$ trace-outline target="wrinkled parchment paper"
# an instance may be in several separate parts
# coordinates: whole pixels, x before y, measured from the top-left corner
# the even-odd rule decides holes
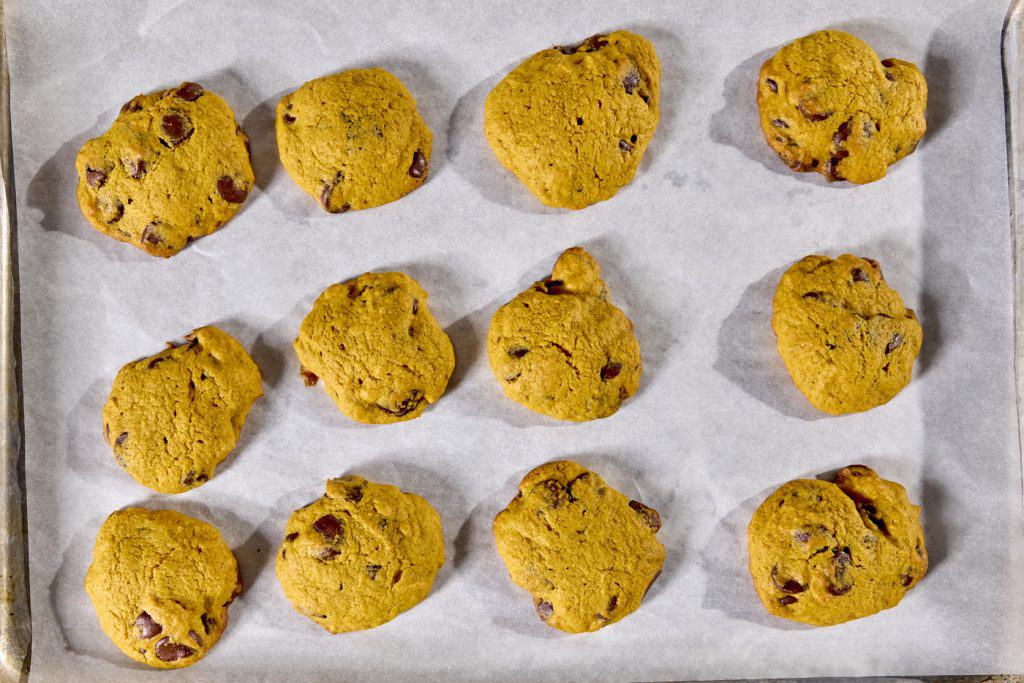
[[[1011,268],[999,37],[1006,1],[813,3],[799,2],[574,3],[134,2],[38,3],[7,1],[20,248],[34,677],[40,680],[167,680],[127,660],[101,633],[82,585],[97,529],[109,512],[132,503],[175,508],[217,524],[237,554],[247,589],[231,608],[231,625],[211,654],[175,680],[644,679],[1003,672],[1024,670],[1021,477],[1012,383]],[[635,181],[611,200],[576,213],[545,209],[495,162],[481,133],[484,96],[506,71],[535,50],[625,26],[651,39],[663,63],[663,119]],[[764,614],[747,576],[745,530],[752,511],[774,487],[793,478],[819,475],[859,461],[902,483],[922,506],[932,570],[897,609],[831,629],[808,629]],[[95,233],[76,209],[73,159],[82,142],[106,129],[128,97],[194,79],[226,98],[251,138],[258,186],[233,222],[166,262]],[[509,583],[489,528],[525,471],[549,459],[569,456],[598,471],[618,489],[662,511],[666,571],[634,615],[594,635],[566,636],[539,623],[528,595]],[[928,135],[916,153],[870,186],[829,185],[816,175],[791,174],[760,139],[753,88],[759,63],[788,40],[828,25],[854,32],[888,55],[921,65],[930,87]],[[291,609],[276,583],[272,559],[290,511],[322,494],[325,479],[350,471],[425,495],[444,519],[447,559],[431,598],[385,627],[334,637]],[[614,300],[634,320],[645,362],[642,389],[615,417],[586,424],[555,423],[504,398],[487,365],[485,337],[492,311],[549,269],[560,251],[577,243],[592,251],[603,267]],[[182,496],[155,496],[120,471],[100,434],[100,409],[117,368],[208,322],[220,325],[248,347],[264,373],[266,395],[252,409],[239,446],[211,482]],[[785,376],[769,325],[771,294],[783,267],[808,253],[872,255],[923,322],[926,340],[913,383],[888,405],[861,415],[832,419],[813,412]],[[369,270],[401,269],[419,280],[456,348],[458,366],[448,394],[417,421],[369,428],[342,417],[320,388],[305,389],[290,345],[301,319],[323,287]],[[272,115],[279,96],[316,76],[367,65],[384,65],[407,83],[436,139],[429,182],[397,203],[367,211],[328,216],[303,195],[279,166]]]

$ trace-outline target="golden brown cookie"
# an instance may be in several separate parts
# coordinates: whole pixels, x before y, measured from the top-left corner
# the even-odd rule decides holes
[[[416,281],[402,273],[367,273],[347,282],[331,286],[320,295],[301,325],[294,347],[302,366],[304,379],[309,386],[322,379],[325,390],[343,413],[355,420],[366,423],[388,423],[414,419],[421,415],[428,405],[436,402],[444,392],[455,365],[453,346],[448,337],[435,320],[427,305],[427,294]]]
[[[325,496],[294,512],[287,524],[284,539],[277,553],[276,572],[283,591],[296,610],[332,633],[369,629],[381,625],[424,600],[431,591],[435,577],[444,562],[444,545],[441,522],[437,513],[424,499],[390,485],[377,484],[356,476],[328,480]]]
[[[658,512],[617,492],[606,484],[600,476],[571,461],[555,461],[535,468],[520,482],[518,494],[495,519],[493,529],[497,546],[513,582],[532,593],[537,613],[548,625],[572,633],[594,631],[621,619],[637,609],[651,584],[659,576],[665,557],[665,548],[655,537],[662,524]]]
[[[903,485],[882,479],[867,466],[853,465],[837,472],[834,483],[818,480],[795,480],[780,487],[756,510],[748,529],[750,569],[758,595],[767,610],[777,616],[818,626],[827,626],[866,616],[894,606],[924,576],[928,565],[919,508],[909,502]]]
[[[817,171],[830,180],[848,180],[855,183],[867,183],[884,177],[889,166],[913,152],[926,130],[927,85],[923,76],[914,64],[895,59],[880,60],[870,46],[852,35],[839,31],[830,30],[813,33],[785,46],[761,67],[757,91],[761,125],[768,143],[789,167],[797,171]]]
[[[241,591],[242,585],[235,557],[215,527],[175,511],[128,508],[112,513],[103,524],[96,539],[93,558],[85,579],[85,586],[104,632],[128,657],[155,668],[169,669],[190,666],[204,657],[220,638],[228,623],[227,607]]]
[[[607,286],[600,277],[600,269],[594,258],[579,246],[564,252],[555,263],[552,275],[536,283],[499,309],[493,317],[488,334],[488,352],[492,370],[507,396],[531,410],[560,419],[580,421],[606,417],[616,412],[622,403],[637,391],[642,370],[640,351],[631,322],[623,312],[610,303]]]
[[[254,184],[247,139],[226,101],[195,83],[184,83],[176,88],[134,98],[124,105],[109,131],[85,143],[75,163],[79,178],[77,197],[82,213],[99,232],[134,245],[155,256],[171,257],[189,242],[218,230],[238,211]]]
[[[262,395],[261,372],[243,347],[231,335],[209,325],[186,335],[186,345],[169,348],[153,356],[129,363],[118,372],[103,411],[103,431],[118,463],[138,482],[161,493],[178,493],[200,486],[214,476],[215,469],[235,447],[248,411],[254,401]]]
[[[515,68],[490,92],[485,102],[484,123],[486,136],[496,157],[543,203],[555,207],[579,209],[611,197],[632,179],[659,122],[660,64],[652,46],[643,37],[623,30],[604,35],[596,35],[577,45],[550,48],[537,53]]]
[[[913,310],[905,308],[899,294],[888,286],[876,261],[845,254],[836,259],[815,255],[806,257],[789,268],[781,279],[774,296],[772,324],[777,336],[779,352],[796,386],[817,409],[835,415],[865,411],[888,402],[910,382],[914,362],[921,348],[923,334]]]
[[[399,79],[381,68],[352,70],[312,80],[281,99],[277,107],[276,129],[279,152],[283,166],[296,183],[328,212],[335,213],[368,208],[394,201],[420,186],[427,175],[433,136],[418,112],[415,101]]]

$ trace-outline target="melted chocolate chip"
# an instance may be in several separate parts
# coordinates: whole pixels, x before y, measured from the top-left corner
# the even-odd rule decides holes
[[[406,398],[394,408],[382,406],[376,403],[376,407],[382,411],[399,417],[404,416],[416,410],[424,399],[421,391],[414,389],[407,398]]]
[[[412,177],[418,179],[423,178],[426,172],[428,164],[426,158],[421,151],[417,150],[413,156],[412,162],[408,170],[408,174]]]
[[[774,93],[778,93],[778,87],[776,81],[768,77],[765,82],[769,89]]]
[[[86,182],[90,187],[98,189],[105,183],[108,173],[101,169],[97,169],[87,166],[86,169]]]
[[[194,129],[191,122],[187,117],[179,114],[171,113],[163,116],[161,120],[161,128],[164,135],[161,137],[161,141],[168,147],[173,147],[179,145],[190,137]]]
[[[192,82],[185,82],[175,92],[175,96],[186,101],[194,101],[204,94],[204,88],[199,84]]]
[[[203,643],[202,639],[198,633],[193,630],[189,630],[188,635],[198,646],[202,647]]]
[[[621,363],[613,361],[609,361],[601,370],[600,374],[602,381],[609,381],[616,378],[621,373],[622,367]]]
[[[612,596],[607,606],[605,611],[609,613],[613,612],[616,609],[618,600],[617,596]]]
[[[826,588],[827,592],[834,596],[842,596],[849,592],[853,586],[853,581],[848,575],[848,570],[852,563],[852,558],[848,548],[834,550],[832,560],[831,560],[834,582],[829,582]]]
[[[216,621],[206,613],[201,614],[201,620],[205,634],[209,635],[211,631],[216,625]]]
[[[662,524],[660,514],[655,510],[635,500],[630,500],[628,504],[630,508],[640,514],[643,519],[644,523],[656,532],[661,528]]]
[[[157,220],[150,223],[146,226],[141,234],[140,239],[141,242],[146,244],[157,245],[161,244],[163,241],[162,237],[159,235],[158,230],[160,224]]]
[[[778,578],[778,570],[777,566],[773,566],[771,575],[772,582],[778,591],[788,594],[798,594],[807,590],[807,586],[805,586],[795,579],[790,579],[780,582]]]
[[[541,484],[547,492],[545,496],[548,506],[553,509],[556,509],[569,499],[567,492],[562,484],[555,480],[547,480]]]
[[[135,622],[139,637],[143,639],[148,639],[154,637],[162,632],[162,625],[158,623],[146,612],[142,611],[138,616]]]
[[[325,540],[332,542],[338,538],[342,532],[342,526],[338,519],[330,514],[321,517],[314,522],[312,526]]]
[[[331,208],[331,198],[335,189],[341,182],[344,178],[344,172],[339,170],[332,180],[326,181],[322,189],[320,197],[320,202],[323,208],[331,213],[343,213],[351,207],[347,204],[343,204],[339,207],[335,209]]]
[[[886,356],[896,349],[902,344],[904,340],[904,336],[900,333],[895,333],[891,339],[886,346],[885,351]]]
[[[535,604],[535,609],[541,620],[546,621],[553,615],[553,606],[550,602],[543,600],[538,600]]]
[[[629,71],[623,79],[623,85],[626,93],[632,95],[640,82],[639,74],[635,71]]]
[[[791,595],[786,595],[778,599],[779,605],[786,606],[797,602],[798,600],[797,598]]]
[[[817,113],[809,110],[803,102],[797,106],[798,111],[808,120],[814,122],[822,121],[828,119],[833,113],[831,110],[823,113]]]
[[[329,561],[339,556],[341,552],[336,549],[331,547],[324,547],[318,555],[317,559],[321,561]]]
[[[633,147],[630,143],[625,140],[619,140],[619,146],[620,150],[624,152],[628,152],[632,151]]]
[[[832,145],[837,148],[841,146],[849,137],[852,125],[852,119],[848,119],[839,126],[832,138]]]
[[[777,128],[789,128],[789,124],[785,120],[779,119],[772,119],[772,125]]]
[[[289,113],[285,113],[282,117],[284,123],[289,125],[295,122],[296,118]]]
[[[298,532],[294,532],[290,533],[285,536],[285,540],[291,542],[298,538],[299,534]]]
[[[419,307],[418,300],[414,298],[412,306],[412,313],[414,316],[418,314]]]
[[[244,186],[236,185],[235,181],[229,176],[221,176],[217,182],[217,191],[224,200],[229,203],[240,204],[246,199],[248,191]]]
[[[367,564],[365,567],[365,571],[371,580],[375,580],[378,573],[382,567],[381,565],[377,564]]]
[[[300,374],[303,380],[304,386],[315,386],[318,381],[318,376],[315,374],[304,368],[300,368]]]
[[[909,587],[913,583],[915,576],[908,574],[902,576],[901,581],[901,585],[904,587]]]
[[[863,269],[858,268],[854,268],[851,270],[851,274],[853,282],[870,282],[870,279]]]
[[[529,351],[529,349],[525,347],[515,346],[510,348],[509,348],[507,352],[509,356],[513,357],[518,359],[524,357]]]
[[[118,436],[115,440],[115,446],[120,446],[127,440],[128,436],[128,432],[126,431],[118,435]]]
[[[804,299],[808,299],[818,301],[822,301],[824,298],[824,294],[821,292],[813,291],[805,293],[802,297]]]
[[[539,290],[547,294],[554,295],[560,294],[565,292],[564,282],[561,280],[547,279],[540,284],[543,289]]]
[[[134,179],[140,179],[145,173],[147,169],[146,161],[142,157],[129,161],[125,166],[128,176]]]
[[[134,98],[122,105],[120,112],[124,113],[129,112],[136,112],[141,110],[142,106],[138,99],[139,98]]]
[[[174,662],[188,657],[194,654],[194,649],[183,644],[175,643],[171,641],[168,637],[165,637],[157,642],[155,649],[156,656],[162,661],[167,662]]]
[[[102,219],[109,224],[113,224],[117,222],[123,217],[124,209],[123,203],[118,198],[106,198],[100,197],[97,203]]]
[[[886,59],[881,61],[882,66],[888,68],[895,66],[895,62],[894,60],[890,58],[891,59]]]

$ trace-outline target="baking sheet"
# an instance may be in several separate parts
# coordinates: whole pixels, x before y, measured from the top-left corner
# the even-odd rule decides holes
[[[1021,477],[1012,366],[1012,287],[999,38],[1006,2],[720,3],[635,3],[588,7],[567,3],[84,2],[40,4],[7,0],[7,14],[18,203],[34,679],[105,680],[159,676],[127,660],[102,634],[81,586],[96,531],[109,511],[131,504],[172,507],[216,523],[237,553],[247,589],[231,608],[232,625],[208,658],[174,676],[182,680],[333,679],[667,679],[818,675],[945,674],[1024,670],[1024,561],[1021,540]],[[663,61],[663,120],[635,181],[612,200],[574,213],[542,208],[491,156],[481,133],[483,97],[508,69],[536,50],[621,26],[650,38]],[[810,629],[766,616],[746,576],[745,526],[755,506],[784,480],[824,473],[860,461],[903,483],[922,505],[932,570],[897,609],[831,629]],[[185,80],[197,80],[228,99],[251,139],[258,187],[231,224],[165,263],[99,235],[85,223],[74,202],[74,155],[83,142],[105,130],[126,98]],[[555,457],[573,457],[663,514],[666,569],[636,614],[593,635],[566,636],[540,624],[526,595],[510,583],[490,536],[490,523],[527,469]],[[855,32],[880,52],[919,63],[929,80],[929,136],[881,182],[857,188],[787,171],[760,138],[753,98],[757,67],[780,44],[826,25]],[[444,521],[448,559],[430,599],[382,628],[333,637],[290,609],[273,576],[273,556],[289,512],[322,493],[324,479],[349,471],[396,484],[430,499]],[[634,321],[647,370],[639,393],[612,419],[579,425],[555,423],[504,399],[488,368],[484,339],[494,309],[547,271],[559,252],[580,243],[600,260],[614,299]],[[118,367],[207,322],[219,325],[245,343],[264,372],[266,396],[252,409],[238,448],[210,483],[181,496],[153,496],[118,469],[99,431],[99,411]],[[769,322],[771,293],[784,266],[809,252],[873,255],[925,325],[925,344],[914,381],[889,406],[841,419],[816,416],[790,383],[776,354]],[[324,286],[370,270],[402,269],[425,285],[433,311],[455,344],[458,366],[448,394],[418,421],[382,427],[359,426],[341,416],[321,390],[303,387],[290,343],[303,316]],[[406,82],[436,138],[430,180],[412,195],[385,207],[337,216],[324,215],[286,176],[276,158],[272,113],[279,96],[306,80],[348,67],[384,65]]]

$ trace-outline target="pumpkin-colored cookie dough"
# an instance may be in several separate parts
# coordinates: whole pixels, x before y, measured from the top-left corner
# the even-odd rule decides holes
[[[889,166],[913,152],[926,130],[927,85],[923,76],[914,64],[896,59],[880,60],[870,46],[854,36],[840,31],[829,30],[813,33],[783,47],[761,67],[757,91],[761,125],[768,143],[789,167],[797,171],[817,171],[830,180],[847,180],[854,183],[868,183],[884,177]]]
[[[96,539],[92,562],[85,577],[85,588],[91,600],[103,631],[128,657],[155,668],[168,669],[187,667],[202,659],[221,637],[228,623],[228,606],[243,589],[236,559],[216,528],[206,523],[175,511],[128,508],[112,513],[103,524]]]
[[[255,182],[246,137],[225,100],[195,83],[183,83],[179,87],[153,94],[137,96],[124,105],[109,131],[85,143],[75,160],[79,179],[77,198],[83,214],[98,231],[123,242],[128,242],[154,256],[171,257],[190,241],[213,233],[236,214]]]
[[[385,623],[424,600],[431,591],[436,574],[444,563],[444,543],[440,518],[427,501],[390,485],[378,484],[356,476],[328,480],[325,496],[294,512],[289,519],[276,561],[276,573],[283,591],[296,610],[332,633],[369,629]]]
[[[397,200],[420,186],[427,175],[431,153],[432,135],[418,112],[415,101],[399,79],[381,68],[352,70],[312,80],[281,99],[277,106],[276,131],[280,158],[284,167],[295,182],[328,212],[336,213],[373,207]]]
[[[622,403],[637,391],[642,370],[640,351],[631,322],[623,312],[610,303],[608,290],[600,275],[600,268],[592,256],[579,246],[564,252],[555,263],[551,276],[534,284],[498,310],[493,317],[488,334],[488,352],[492,370],[507,396],[531,410],[563,420],[583,421],[606,417],[616,412]]]
[[[783,485],[761,504],[748,526],[750,571],[758,594],[767,611],[777,616],[818,626],[828,626],[867,616],[896,605],[924,576],[928,565],[919,508],[909,502],[903,486],[880,478],[871,468],[857,464],[838,471],[834,483],[818,480],[796,480]]]
[[[330,286],[320,295],[301,325],[294,347],[303,368],[303,375],[309,386],[322,379],[325,390],[343,413],[355,420],[366,423],[389,423],[413,419],[421,415],[428,405],[437,402],[444,392],[455,365],[454,351],[450,340],[434,318],[427,305],[427,294],[417,282],[403,273],[367,273],[347,282]]]
[[[876,261],[846,254],[834,260],[824,256],[811,255],[794,264],[781,278],[774,297],[772,324],[777,336],[779,352],[795,384],[815,408],[834,415],[865,411],[888,402],[910,382],[914,362],[921,348],[923,333],[914,311],[905,307],[898,293],[888,286]]]
[[[538,52],[515,68],[490,92],[485,102],[484,132],[496,157],[545,205],[577,210],[611,197],[632,180],[659,121],[660,65],[653,47],[643,37],[623,30],[604,35],[596,35],[575,46],[556,47]]]
[[[637,609],[651,584],[660,574],[665,557],[665,548],[655,537],[662,524],[658,512],[637,501],[630,500],[606,484],[600,476],[571,461],[555,461],[535,468],[520,482],[518,494],[494,520],[493,530],[498,549],[513,582],[533,594],[535,610],[547,625],[572,633],[595,631],[625,617]]]
[[[253,402],[262,395],[261,374],[254,361],[235,339],[215,327],[206,326],[186,336],[186,345],[169,348],[153,356],[129,363],[118,372],[103,411],[103,431],[118,463],[140,483],[162,493],[178,493],[200,486],[214,476],[214,471],[236,445],[247,413]]]

